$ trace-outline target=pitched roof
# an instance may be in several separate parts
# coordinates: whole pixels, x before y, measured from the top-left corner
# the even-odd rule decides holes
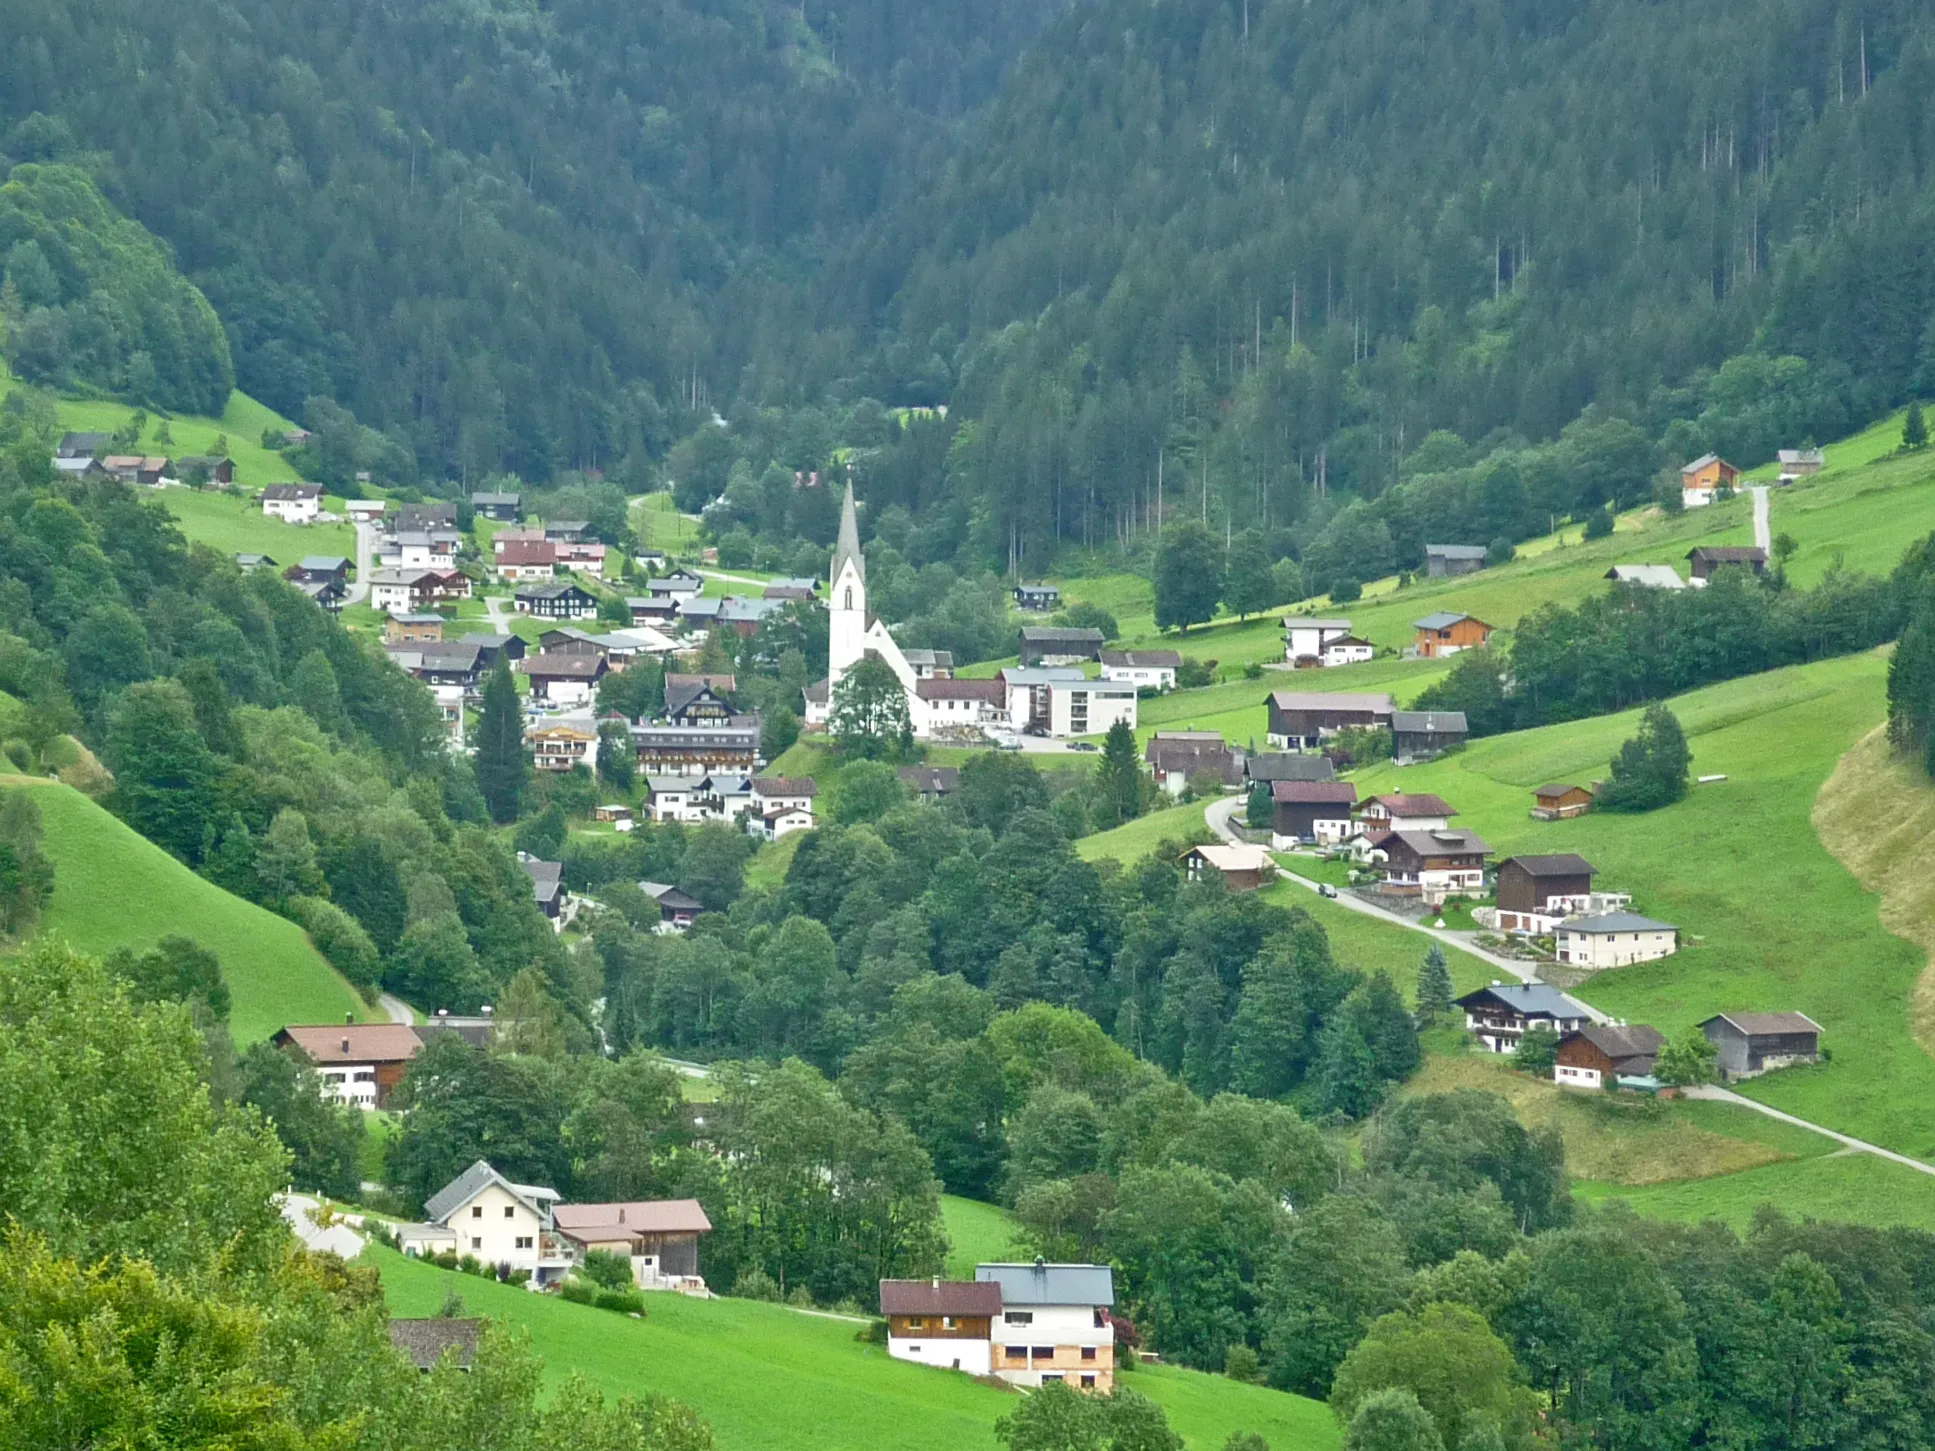
[[[1370,798],[1366,804],[1378,803],[1395,819],[1414,817],[1450,817],[1460,814],[1457,809],[1435,794],[1423,793],[1386,793]]]
[[[595,679],[609,668],[601,655],[594,653],[573,653],[548,652],[524,658],[514,663],[514,670],[525,675],[564,679]]]
[[[1456,1000],[1458,1006],[1467,1006],[1489,997],[1528,1017],[1539,1016],[1562,1019],[1590,1019],[1591,1015],[1584,1005],[1557,989],[1542,983],[1494,983],[1466,994]]]
[[[1484,559],[1488,553],[1486,547],[1449,544],[1426,544],[1425,549],[1427,556],[1434,555],[1449,559]]]
[[[1063,643],[1101,646],[1106,638],[1100,628],[1026,625],[1021,627],[1020,636],[1024,643],[1049,644]]]
[[[554,1222],[559,1230],[581,1240],[588,1238],[620,1238],[628,1235],[706,1233],[714,1227],[697,1199],[660,1200],[586,1204],[559,1204],[553,1211]]]
[[[1686,557],[1690,560],[1699,559],[1713,563],[1763,563],[1769,558],[1766,551],[1754,546],[1698,546],[1688,552]]]
[[[1587,788],[1567,783],[1548,783],[1538,787],[1534,792],[1535,797],[1542,799],[1557,798],[1575,791],[1583,790]]]
[[[1196,846],[1183,854],[1184,858],[1197,856],[1220,872],[1274,871],[1275,862],[1263,847],[1239,843],[1235,844],[1208,843]]]
[[[1306,692],[1272,691],[1267,702],[1281,711],[1326,712],[1365,712],[1377,715],[1390,715],[1394,712],[1393,697],[1387,693]]]
[[[351,562],[347,557],[337,556],[309,555],[300,560],[296,567],[306,572],[331,572],[351,567]]]
[[[1591,935],[1618,932],[1658,931],[1677,931],[1676,925],[1651,919],[1639,914],[1625,911],[1613,911],[1571,918],[1560,923],[1560,930]]]
[[[514,492],[473,492],[470,496],[470,502],[477,507],[489,507],[505,505],[515,507],[521,502],[521,494]]]
[[[368,1023],[325,1025],[288,1025],[276,1036],[297,1048],[315,1065],[407,1061],[423,1049],[421,1040],[410,1026],[396,1023]]]
[[[1683,475],[1693,473],[1711,464],[1723,462],[1716,454],[1710,452],[1702,455],[1683,466],[1682,471]]]
[[[883,1315],[989,1317],[1000,1314],[1003,1308],[1001,1284],[991,1281],[951,1281],[935,1280],[881,1280],[879,1286],[880,1311]]]
[[[1665,1043],[1664,1035],[1650,1025],[1589,1024],[1567,1038],[1576,1036],[1590,1042],[1614,1061],[1616,1066],[1628,1066],[1640,1073],[1650,1072],[1653,1060]]]
[[[519,539],[503,542],[495,549],[494,558],[499,566],[532,566],[555,565],[557,554],[555,545],[551,540],[540,539]]]
[[[1386,841],[1394,837],[1419,857],[1438,855],[1487,855],[1492,850],[1485,841],[1474,832],[1455,829],[1442,830],[1405,830],[1386,833]]]
[[[1515,864],[1531,876],[1561,876],[1594,875],[1597,869],[1583,857],[1573,853],[1516,855],[1499,864],[1501,869],[1509,862]]]
[[[680,712],[703,696],[710,695],[717,699],[719,694],[702,678],[667,675],[664,682],[664,712],[669,716]]]
[[[1159,668],[1179,669],[1183,661],[1179,651],[1169,650],[1113,651],[1103,650],[1100,659],[1104,666],[1123,668]]]
[[[1430,614],[1413,622],[1416,628],[1428,630],[1444,630],[1468,619],[1483,626],[1483,621],[1478,621],[1466,614],[1457,612],[1439,611]]]
[[[514,598],[543,599],[556,599],[572,593],[583,595],[587,598],[591,598],[588,592],[575,584],[566,581],[550,584],[528,584],[520,586],[514,591]]]
[[[656,902],[661,908],[696,911],[702,909],[703,904],[674,886],[641,880],[638,884],[641,891]]]
[[[483,1321],[475,1318],[430,1318],[426,1319],[390,1319],[389,1334],[392,1346],[411,1360],[418,1370],[427,1371],[434,1369],[447,1351],[452,1354],[458,1366],[469,1367],[475,1355]]]
[[[1468,730],[1466,714],[1460,711],[1393,711],[1393,727],[1394,732],[1434,734],[1465,734]]]
[[[1338,617],[1308,617],[1292,615],[1284,618],[1282,627],[1287,631],[1302,629],[1339,630],[1347,632],[1351,629],[1352,623],[1350,619]]]
[[[1701,1023],[1701,1027],[1712,1021],[1725,1021],[1741,1032],[1750,1036],[1773,1035],[1824,1031],[1820,1025],[1803,1013],[1797,1012],[1734,1012],[1717,1014]]]
[[[858,539],[856,506],[851,480],[845,485],[840,524],[829,576],[830,580],[838,580],[846,561],[851,560],[859,579],[865,583],[865,561]]]
[[[814,777],[796,778],[772,777],[755,777],[751,786],[756,795],[772,798],[813,797],[818,793]]]
[[[1273,802],[1288,804],[1334,804],[1353,805],[1357,798],[1356,786],[1352,782],[1288,779],[1277,779],[1271,782],[1271,795]]]
[[[921,765],[899,767],[897,774],[902,782],[918,793],[943,795],[948,794],[958,789],[960,771],[958,767],[936,767]]]
[[[1624,564],[1611,567],[1604,577],[1619,582],[1653,588],[1682,589],[1687,587],[1687,582],[1670,565],[1658,564]]]
[[[261,498],[277,501],[294,501],[320,498],[322,490],[320,485],[303,483],[270,485],[261,491]]]
[[[976,1281],[999,1284],[1004,1307],[1061,1305],[1112,1306],[1115,1300],[1110,1266],[1086,1264],[1047,1264],[1039,1261],[1034,1264],[988,1263],[976,1267]]]
[[[487,1161],[479,1159],[425,1202],[426,1220],[439,1225],[493,1183],[511,1194],[535,1213],[542,1215],[539,1201],[559,1199],[555,1190],[513,1184],[496,1171]]]
[[[1249,756],[1246,763],[1246,772],[1251,780],[1272,782],[1288,780],[1301,781],[1328,781],[1334,778],[1335,766],[1326,756],[1289,753],[1267,753]]]

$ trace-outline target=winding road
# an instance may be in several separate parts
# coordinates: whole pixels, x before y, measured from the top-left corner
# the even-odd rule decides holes
[[[1687,1097],[1730,1104],[1756,1112],[1789,1125],[1813,1131],[1855,1152],[1868,1153],[1935,1178],[1935,1166],[1790,1114],[1718,1085],[1703,1085],[1684,1090]],[[1477,958],[1525,982],[1537,981],[1532,965],[1493,955],[1466,939],[1466,934],[1435,928],[1378,907],[1346,892],[1333,899],[1341,907],[1420,933]],[[1225,842],[1241,842],[1232,825],[1233,814],[1244,805],[1242,796],[1220,798],[1209,805],[1204,816],[1210,829]],[[1761,538],[1765,526],[1763,489],[1756,489],[1756,535]],[[1286,878],[1315,892],[1319,884],[1278,865]],[[1609,1021],[1608,1016],[1589,1005],[1576,992],[1569,994],[1585,1008],[1596,1023]]]

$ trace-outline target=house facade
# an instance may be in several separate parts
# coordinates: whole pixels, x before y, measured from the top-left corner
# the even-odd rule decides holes
[[[292,524],[306,524],[316,522],[321,512],[322,487],[314,484],[297,483],[269,485],[263,489],[260,498],[263,514]]]
[[[931,736],[948,729],[1002,725],[1007,721],[1007,689],[1003,681],[929,677],[918,679],[912,704],[915,708],[911,723],[917,736]],[[829,707],[823,703],[819,706],[820,724],[824,723]],[[808,719],[813,720],[814,708],[809,700]]]
[[[1657,1029],[1647,1025],[1591,1024],[1563,1035],[1556,1053],[1553,1078],[1561,1086],[1596,1089],[1628,1083],[1634,1086],[1653,1087],[1656,1058],[1665,1041]]]
[[[1702,1022],[1699,1027],[1716,1048],[1716,1063],[1722,1078],[1731,1083],[1783,1067],[1816,1062],[1820,1056],[1819,1042],[1822,1026],[1801,1012],[1736,1012],[1717,1015]]]
[[[372,1111],[385,1105],[424,1043],[409,1025],[390,1023],[345,1024],[337,1025],[289,1025],[277,1032],[271,1042],[317,1072],[322,1098]]]
[[[1243,758],[1218,732],[1169,732],[1157,731],[1145,746],[1144,757],[1158,785],[1171,795],[1180,796],[1193,778],[1199,780],[1212,775],[1220,787],[1231,788],[1241,785]]]
[[[595,760],[598,736],[589,722],[552,721],[535,722],[525,729],[525,742],[532,753],[535,769],[548,772],[567,772],[581,764],[591,769]]]
[[[1687,554],[1692,579],[1697,582],[1710,582],[1716,571],[1729,567],[1747,568],[1758,574],[1764,572],[1768,561],[1767,552],[1757,547],[1745,546],[1698,546]]]
[[[1825,466],[1825,455],[1823,450],[1815,448],[1777,450],[1777,457],[1779,469],[1778,482],[1783,485],[1790,484],[1799,478],[1818,474]]]
[[[1542,929],[1533,919],[1562,917],[1579,909],[1572,904],[1590,897],[1596,867],[1576,853],[1513,856],[1499,863],[1496,872],[1496,900],[1500,931],[1550,931],[1549,921]]]
[[[1392,724],[1394,757],[1397,764],[1402,765],[1431,759],[1465,743],[1468,736],[1467,718],[1462,711],[1394,711]]]
[[[1387,793],[1369,798],[1363,803],[1359,813],[1359,825],[1369,834],[1398,831],[1427,832],[1447,828],[1458,811],[1438,795],[1426,793]]]
[[[521,505],[521,495],[514,492],[474,492],[469,496],[474,515],[499,522],[513,522],[518,518]]]
[[[1613,911],[1567,918],[1554,929],[1556,960],[1571,967],[1599,970],[1661,959],[1677,952],[1677,927],[1627,911]]]
[[[1377,843],[1384,856],[1382,890],[1399,895],[1419,897],[1429,905],[1438,906],[1453,896],[1483,896],[1485,888],[1484,860],[1491,848],[1474,832],[1446,829],[1430,831],[1393,831]]]
[[[1120,651],[1103,650],[1101,654],[1101,679],[1130,685],[1140,689],[1169,690],[1174,688],[1182,659],[1178,651],[1169,650]]]
[[[1426,544],[1425,551],[1427,576],[1434,578],[1461,576],[1482,570],[1486,565],[1487,551],[1484,546],[1441,544]]]
[[[1285,660],[1295,666],[1309,668],[1322,666],[1325,662],[1326,648],[1335,642],[1351,638],[1351,620],[1342,618],[1319,618],[1292,616],[1284,618]]]
[[[1043,585],[1024,585],[1015,587],[1013,594],[1017,609],[1039,612],[1051,611],[1059,608],[1061,597],[1058,587]]]
[[[1389,728],[1395,711],[1391,695],[1384,694],[1275,691],[1267,697],[1268,714],[1267,737],[1270,745],[1284,751],[1318,750],[1324,740],[1344,729]]]
[[[1181,860],[1187,879],[1192,882],[1219,875],[1229,891],[1238,892],[1256,890],[1275,880],[1277,869],[1268,852],[1259,846],[1236,843],[1198,845],[1184,853]]]
[[[713,1227],[700,1202],[694,1199],[556,1205],[552,1217],[558,1233],[577,1259],[594,1249],[621,1255],[630,1261],[635,1283],[643,1290],[676,1290],[703,1295],[706,1287],[700,1269],[700,1241]]]
[[[738,772],[750,774],[757,768],[760,730],[758,717],[734,717],[732,722],[717,726],[637,725],[630,728],[640,770],[650,775],[683,775],[702,777],[715,772]]]
[[[513,599],[517,612],[548,619],[581,619],[594,617],[597,612],[597,599],[577,584],[565,583],[524,585],[514,592]]]
[[[1105,641],[1100,629],[1080,627],[1023,626],[1020,632],[1019,658],[1022,667],[1079,665],[1085,661],[1100,661]]]
[[[1467,650],[1486,646],[1493,632],[1493,627],[1478,619],[1461,613],[1439,611],[1414,621],[1414,650],[1419,658],[1445,658]]]
[[[974,1376],[993,1375],[992,1331],[1003,1310],[1000,1284],[993,1282],[932,1280],[882,1280],[879,1289],[881,1312],[888,1322],[888,1350],[891,1357],[937,1368],[958,1370]]]
[[[1352,812],[1356,799],[1356,787],[1351,782],[1279,780],[1270,783],[1272,806],[1271,848],[1282,851],[1306,844],[1333,845],[1346,839],[1352,830]]]
[[[390,614],[428,611],[440,595],[440,581],[436,572],[428,569],[381,569],[369,575],[369,604],[377,611]]]
[[[993,1374],[1011,1384],[1029,1388],[1060,1381],[1080,1390],[1105,1394],[1113,1389],[1115,1365],[1112,1270],[1106,1265],[1050,1264],[1039,1261],[1033,1264],[983,1264],[976,1267],[976,1281],[1000,1286],[1002,1313],[991,1329]]]
[[[1514,1054],[1524,1034],[1536,1028],[1548,1029],[1562,1035],[1583,1029],[1593,1020],[1586,1007],[1557,989],[1541,983],[1494,983],[1458,998],[1454,1004],[1466,1013],[1466,1025],[1488,1052]]]
[[[553,1223],[553,1209],[562,1197],[551,1188],[513,1184],[484,1161],[479,1160],[425,1202],[425,1226],[403,1226],[399,1237],[407,1255],[419,1240],[409,1232],[426,1226],[456,1237],[456,1251],[487,1264],[528,1272],[527,1288],[540,1289],[559,1282],[573,1265],[573,1258],[560,1242]]]
[[[1590,810],[1593,802],[1593,793],[1587,788],[1567,783],[1547,783],[1534,791],[1534,803],[1530,813],[1533,819],[1550,821],[1570,818],[1584,814]]]
[[[1119,720],[1133,729],[1137,723],[1138,701],[1136,687],[1087,678],[1075,667],[1004,668],[1001,678],[1006,688],[1009,723],[1017,731],[1058,738],[1103,734]]]
[[[1737,487],[1740,470],[1714,454],[1708,453],[1684,465],[1681,471],[1683,506],[1687,508],[1703,507],[1712,504],[1721,489],[1731,490]]]
[[[547,653],[519,660],[513,669],[530,680],[532,699],[553,705],[568,707],[586,704],[594,696],[598,683],[610,670],[604,658],[596,653]]]

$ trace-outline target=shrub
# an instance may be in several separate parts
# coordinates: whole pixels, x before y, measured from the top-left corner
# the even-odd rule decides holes
[[[1525,1033],[1520,1040],[1513,1062],[1515,1067],[1534,1076],[1548,1076],[1554,1066],[1559,1040],[1557,1033],[1546,1027],[1536,1027]]]
[[[613,1290],[602,1290],[597,1293],[594,1302],[597,1308],[624,1314],[642,1316],[645,1312],[645,1302],[643,1292],[636,1290],[623,1291]]]
[[[1179,688],[1196,688],[1208,686],[1213,683],[1217,661],[1202,661],[1189,657],[1184,657],[1177,673],[1177,684]]]
[[[1332,582],[1329,592],[1329,597],[1333,603],[1347,603],[1359,600],[1362,596],[1362,585],[1358,580],[1348,577],[1343,577]]]
[[[559,1287],[558,1292],[562,1298],[574,1304],[593,1305],[599,1293],[598,1288],[589,1281],[579,1276],[573,1275],[565,1280]]]
[[[1225,1375],[1230,1379],[1243,1382],[1257,1382],[1260,1378],[1261,1372],[1260,1359],[1256,1350],[1245,1344],[1233,1344],[1226,1350]]]
[[[1591,513],[1585,521],[1584,538],[1588,540],[1594,540],[1610,536],[1614,531],[1614,518],[1610,505],[1606,505]]]
[[[741,1272],[735,1281],[731,1294],[737,1298],[770,1302],[778,1302],[782,1298],[776,1281],[758,1266],[750,1266]]]
[[[598,1288],[610,1290],[624,1290],[632,1287],[635,1279],[628,1257],[611,1251],[592,1248],[585,1256],[580,1272]]]

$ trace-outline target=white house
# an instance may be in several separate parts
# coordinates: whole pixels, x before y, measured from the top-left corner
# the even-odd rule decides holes
[[[435,572],[426,569],[387,569],[374,572],[368,581],[370,588],[369,603],[376,611],[390,613],[409,613],[428,601],[430,586],[426,578]]]
[[[1344,635],[1330,640],[1325,644],[1319,658],[1323,669],[1368,662],[1375,657],[1375,645],[1354,635]]]
[[[1079,667],[1005,667],[1000,676],[1007,689],[1008,721],[1014,730],[1058,738],[1102,734],[1119,720],[1133,729],[1137,723],[1138,693],[1133,685],[1087,678]]]
[[[288,1025],[277,1032],[272,1041],[315,1071],[320,1095],[326,1101],[349,1104],[368,1111],[382,1106],[424,1044],[411,1026],[393,1023],[321,1025]]]
[[[264,515],[294,524],[306,524],[316,522],[321,512],[322,488],[314,483],[273,484],[264,488],[260,497]]]
[[[1569,918],[1555,928],[1555,955],[1561,964],[1597,970],[1661,959],[1677,952],[1677,927],[1630,912],[1609,912],[1596,915]]]
[[[649,795],[648,812],[653,822],[699,822],[707,819],[704,792],[704,780],[690,776],[652,775],[647,778]]]
[[[370,523],[381,519],[388,507],[387,500],[351,500],[346,502],[346,511],[351,521],[359,523]]]
[[[803,811],[811,816],[818,788],[813,778],[754,777],[751,783],[751,805],[754,812],[762,817],[777,810]]]
[[[776,807],[757,816],[756,827],[757,834],[766,841],[776,841],[797,831],[809,831],[815,828],[815,818],[810,810],[797,807]]]
[[[1001,1287],[993,1282],[932,1280],[882,1280],[879,1287],[881,1311],[888,1321],[888,1349],[891,1357],[980,1377],[993,1374],[992,1331],[1003,1310]]]
[[[425,1225],[404,1227],[400,1237],[405,1254],[445,1244],[449,1235],[455,1234],[457,1254],[473,1256],[484,1264],[529,1272],[528,1288],[539,1289],[563,1279],[574,1259],[558,1239],[553,1222],[553,1208],[562,1198],[554,1189],[511,1183],[481,1159],[425,1202]],[[429,1235],[413,1235],[408,1231],[430,1229]]]
[[[1082,1390],[1106,1393],[1114,1386],[1115,1334],[1111,1311],[1114,1301],[1112,1271],[1107,1265],[1045,1263],[1039,1260],[1032,1264],[989,1263],[976,1266],[976,1282],[1000,1285],[1002,1310],[991,1331],[993,1374],[1011,1384],[1031,1388],[1059,1380]]]
[[[1285,659],[1291,663],[1328,663],[1324,658],[1326,645],[1351,636],[1351,620],[1342,618],[1315,618],[1291,616],[1284,619]]]
[[[1182,660],[1179,652],[1170,650],[1117,651],[1103,650],[1100,659],[1102,680],[1165,691],[1174,688]]]
[[[455,567],[459,536],[452,531],[403,531],[397,535],[398,565],[403,568],[427,568],[447,570]]]

